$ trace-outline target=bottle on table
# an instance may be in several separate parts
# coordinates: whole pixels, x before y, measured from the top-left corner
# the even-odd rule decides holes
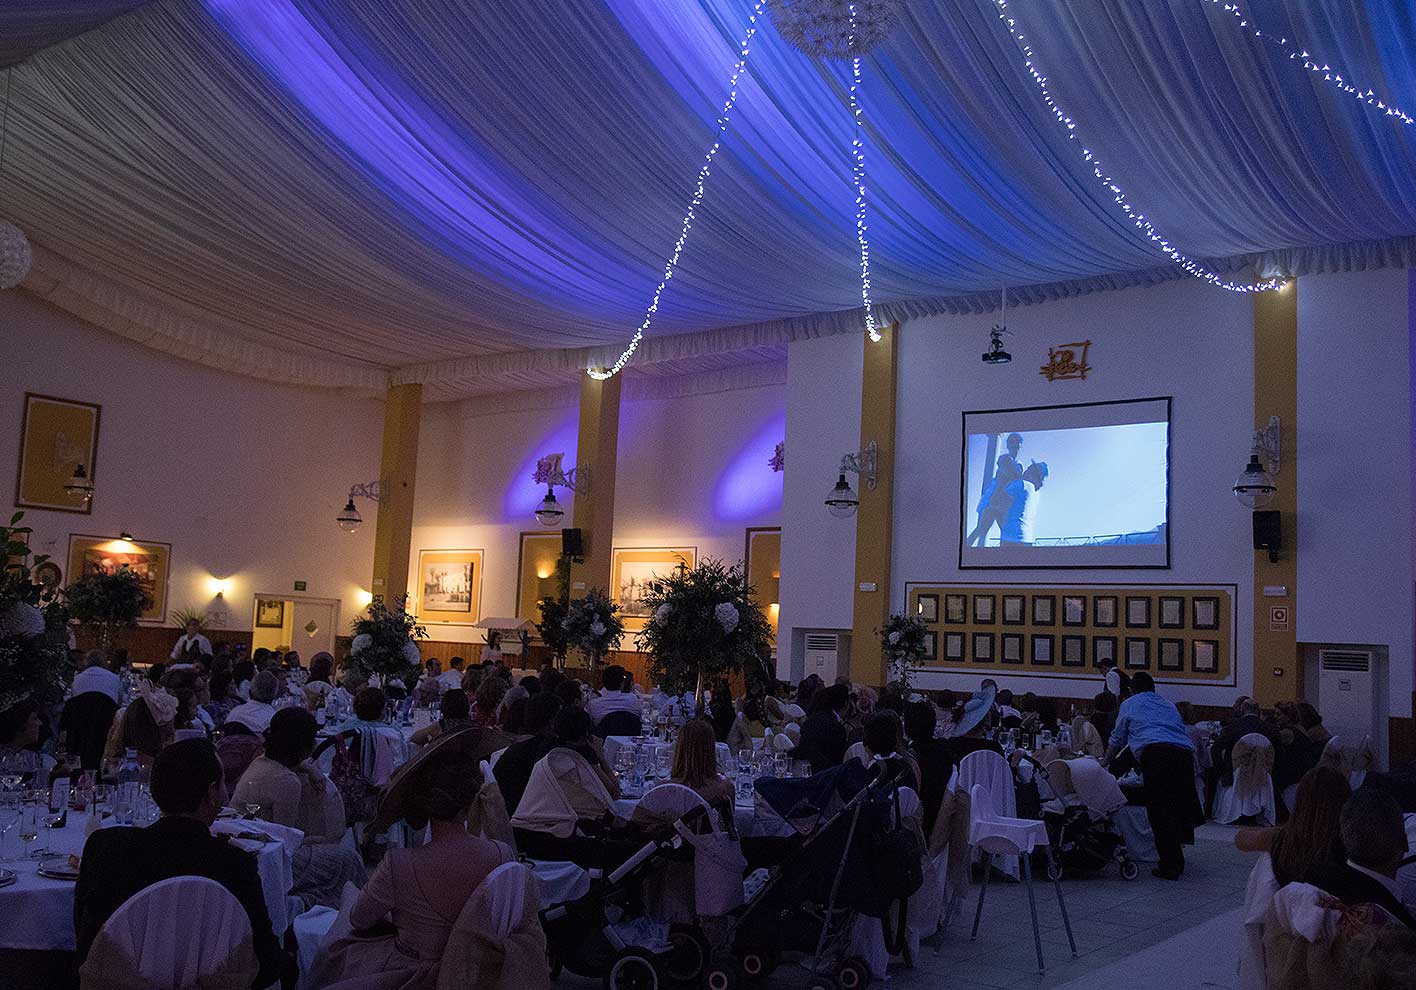
[[[114,803],[115,820],[118,825],[132,825],[138,808],[141,788],[141,771],[136,748],[127,748],[123,762],[119,768]]]

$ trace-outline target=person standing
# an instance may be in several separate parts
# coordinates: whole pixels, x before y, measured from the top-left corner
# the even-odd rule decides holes
[[[1006,453],[998,457],[992,477],[985,482],[977,508],[978,522],[975,529],[967,536],[966,546],[983,546],[993,525],[998,524],[1001,530],[1011,499],[1007,489],[1010,484],[1022,477],[1023,472],[1018,457],[1024,440],[1019,433],[1011,433],[1006,440]]]
[[[1151,874],[1165,880],[1178,880],[1184,869],[1182,843],[1189,832],[1202,821],[1194,779],[1194,748],[1185,725],[1175,705],[1155,692],[1154,681],[1148,673],[1140,672],[1132,677],[1132,695],[1120,707],[1105,759],[1108,765],[1122,749],[1129,748],[1135,757],[1144,778],[1144,793],[1148,816],[1159,856],[1159,865]]]
[[[172,661],[191,663],[201,656],[211,657],[213,651],[209,639],[200,633],[200,623],[195,619],[191,619],[186,622],[184,633],[176,642],[169,656]]]
[[[1000,525],[1000,545],[1032,545],[1035,541],[1035,522],[1041,490],[1049,473],[1047,464],[1043,462],[1032,462],[1021,477],[1008,485],[1006,491],[1009,496],[1008,506]]]

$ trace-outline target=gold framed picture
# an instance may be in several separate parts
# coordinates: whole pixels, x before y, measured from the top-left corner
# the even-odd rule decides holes
[[[651,615],[642,600],[651,583],[657,578],[668,576],[680,567],[690,569],[696,566],[697,547],[618,548],[612,549],[611,598],[619,607],[619,615],[627,633],[642,631]]]
[[[561,532],[528,531],[519,533],[517,618],[536,622],[540,621],[539,603],[542,599],[558,595],[560,590],[556,581],[556,569],[563,545]]]
[[[66,492],[65,487],[78,466],[82,466],[91,484],[95,474],[101,406],[93,404],[27,392],[24,397],[15,501],[17,507],[83,514],[91,514],[91,497]]]
[[[280,599],[258,598],[256,601],[255,628],[283,628],[285,621],[285,601]]]
[[[68,582],[73,583],[87,575],[95,573],[111,573],[126,565],[137,577],[140,584],[151,600],[151,604],[138,620],[143,625],[162,625],[167,615],[168,584],[171,562],[171,544],[131,540],[121,537],[70,534],[68,546]]]
[[[484,550],[480,549],[446,549],[442,550],[420,550],[416,585],[417,599],[415,613],[420,623],[430,625],[474,625],[479,619]]]

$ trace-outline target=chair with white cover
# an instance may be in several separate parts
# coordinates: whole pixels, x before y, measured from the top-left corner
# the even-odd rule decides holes
[[[1220,783],[1216,791],[1214,806],[1214,819],[1221,824],[1233,824],[1243,817],[1254,817],[1263,825],[1270,826],[1276,822],[1276,806],[1272,775],[1274,760],[1274,746],[1267,737],[1259,733],[1250,733],[1240,738],[1235,744],[1232,755],[1233,784]]]
[[[992,800],[982,784],[974,784],[971,789],[970,828],[970,844],[988,856],[990,862],[997,856],[1016,857],[1021,866],[1029,901],[1039,972],[1045,971],[1030,862],[1032,851],[1041,846],[1046,852],[1050,873],[1055,877],[1054,886],[1073,957],[1077,958],[1077,951],[1065,905],[1059,873],[1050,869],[1054,863],[1045,822],[999,816],[991,811]],[[977,938],[990,872],[985,869],[970,940]]]
[[[472,987],[487,990],[550,990],[551,982],[545,937],[538,914],[540,904],[536,880],[528,866],[512,861],[494,869],[475,890],[455,922],[439,968],[436,990],[461,990]]]
[[[979,750],[966,754],[960,761],[951,786],[965,794],[971,794],[974,784],[981,784],[988,793],[989,802],[985,810],[998,817],[1009,818],[1016,816],[1016,793],[1011,767],[1003,756],[991,750]],[[1005,874],[1016,880],[1020,879],[1019,867],[1015,861],[1010,861],[999,867]]]
[[[1318,765],[1331,768],[1344,775],[1349,781],[1350,786],[1354,791],[1361,787],[1368,772],[1375,768],[1375,754],[1370,736],[1359,737],[1353,736],[1334,736],[1326,743]]]
[[[865,749],[863,742],[858,741],[849,745],[846,750],[843,758],[843,762],[847,762],[854,758],[864,765],[869,763],[870,761]]]
[[[1273,870],[1271,855],[1262,852],[1250,873],[1247,884],[1242,916],[1243,929],[1239,945],[1238,976],[1237,990],[1267,990],[1268,985],[1264,949],[1264,920],[1274,896],[1280,889]]]
[[[207,877],[183,876],[162,880],[125,900],[102,926],[79,973],[82,990],[174,990],[198,986],[205,990],[243,990],[251,986],[258,972],[251,924],[243,906],[225,887]]]
[[[1070,727],[1070,737],[1073,751],[1079,754],[1099,759],[1105,752],[1105,744],[1096,728],[1085,715],[1077,715],[1072,721]]]

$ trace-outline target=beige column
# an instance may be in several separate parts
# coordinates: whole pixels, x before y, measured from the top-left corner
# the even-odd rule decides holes
[[[877,631],[889,617],[890,609],[895,438],[899,323],[882,328],[880,342],[864,340],[860,442],[863,450],[873,441],[876,446],[876,484],[872,490],[863,478],[857,481],[860,502],[856,517],[856,565],[850,664],[852,681],[872,685],[883,685],[887,679]]]
[[[619,411],[622,375],[602,381],[585,376],[581,389],[576,470],[578,487],[574,499],[573,526],[581,530],[584,553],[581,562],[571,564],[571,597],[579,597],[592,588],[610,589]]]
[[[422,385],[416,383],[391,387],[386,394],[380,479],[383,483],[377,514],[373,572],[370,593],[390,603],[407,593],[422,396]]]

